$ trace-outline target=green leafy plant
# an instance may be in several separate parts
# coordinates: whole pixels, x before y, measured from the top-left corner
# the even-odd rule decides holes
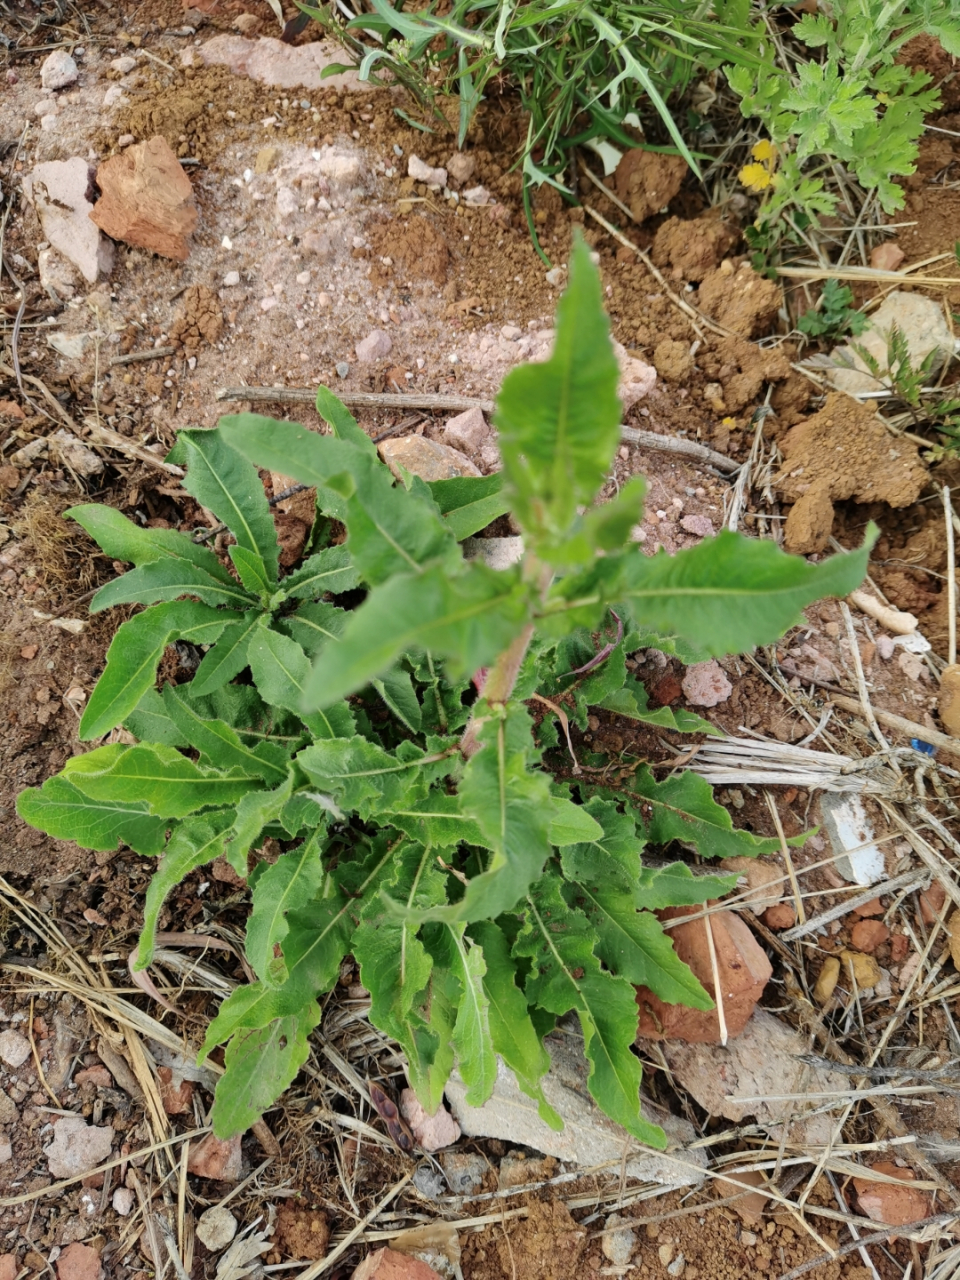
[[[741,100],[742,115],[762,121],[780,161],[764,178],[755,164],[740,172],[745,184],[766,194],[749,238],[756,249],[770,253],[784,237],[794,238],[807,226],[837,209],[838,196],[826,188],[824,175],[837,161],[849,167],[865,190],[876,190],[881,208],[888,214],[904,207],[904,196],[896,177],[914,172],[925,115],[939,106],[939,94],[927,73],[896,63],[896,56],[907,42],[921,33],[937,38],[949,54],[960,55],[960,7],[955,0],[845,0],[815,14],[804,13],[792,27],[792,37],[820,55],[787,66],[777,59],[774,32],[759,41],[759,60],[750,66],[739,60],[724,69],[729,83]]]
[[[938,351],[934,347],[918,365],[912,362],[906,336],[901,328],[894,323],[890,329],[887,342],[886,365],[882,364],[872,352],[859,343],[851,344],[873,378],[887,389],[892,397],[904,405],[910,423],[916,428],[927,427],[936,430],[941,438],[939,443],[930,445],[929,456],[935,461],[960,451],[960,398],[947,394],[944,389],[927,385],[936,373]]]
[[[137,742],[107,742],[71,759],[61,774],[19,796],[18,811],[30,823],[99,851],[124,845],[159,860],[146,899],[136,965],[149,966],[163,901],[187,874],[223,854],[251,888],[245,952],[257,980],[234,989],[211,1024],[202,1053],[227,1044],[212,1120],[220,1136],[240,1132],[273,1103],[304,1062],[322,994],[334,987],[344,955],[353,954],[371,998],[370,1019],[404,1048],[411,1085],[433,1112],[455,1061],[474,1104],[490,1095],[499,1054],[549,1123],[560,1124],[540,1089],[550,1060],[543,1039],[560,1016],[575,1010],[582,1026],[593,1095],[636,1139],[662,1146],[665,1136],[640,1115],[635,984],[645,984],[665,1000],[709,1009],[710,999],[675,953],[654,912],[667,905],[700,903],[725,891],[731,880],[644,860],[646,846],[693,845],[705,856],[771,853],[779,843],[736,830],[701,778],[687,772],[658,781],[648,766],[634,760],[615,789],[553,779],[541,756],[557,739],[552,721],[535,733],[528,700],[562,698],[581,724],[591,704],[671,729],[709,729],[691,714],[651,708],[623,660],[628,648],[652,644],[690,659],[774,641],[816,597],[851,591],[865,573],[868,547],[814,565],[783,554],[774,544],[725,532],[675,556],[644,556],[629,535],[641,512],[643,483],[634,479],[608,505],[594,505],[619,442],[618,374],[596,273],[584,243],[575,245],[551,360],[517,368],[504,381],[496,409],[504,467],[501,477],[426,483],[408,474],[397,484],[364,433],[327,389],[317,396],[331,435],[249,414],[223,418],[217,429],[184,431],[178,446],[189,492],[233,531],[229,565],[182,533],[140,529],[110,509],[86,506],[71,511],[111,557],[136,566],[100,591],[93,609],[124,603],[149,606],[120,627],[79,728],[90,743],[122,725]],[[317,549],[293,573],[279,575],[277,541],[257,467],[274,469],[317,489]],[[500,572],[465,557],[459,542],[508,506],[522,526],[526,549],[521,563]],[[177,638],[206,650],[191,683],[157,689],[154,673],[165,646]],[[597,654],[593,635],[609,627],[615,637]],[[281,848],[273,862],[262,856],[268,836]],[[347,541],[322,543],[342,525]]]
[[[797,328],[808,337],[826,337],[835,339],[847,335],[859,336],[868,324],[868,318],[863,312],[850,306],[853,299],[853,291],[847,286],[841,285],[837,279],[828,279],[824,285],[818,307],[809,309],[797,319]]]
[[[361,12],[344,25],[336,5],[300,6],[352,50],[362,77],[381,82],[399,81],[427,108],[442,93],[459,97],[458,145],[462,146],[478,106],[488,88],[515,88],[530,121],[521,159],[526,179],[561,186],[570,148],[601,137],[629,148],[637,144],[630,131],[651,104],[680,153],[697,167],[667,102],[686,88],[695,73],[716,66],[739,50],[749,30],[739,22],[742,5],[736,0],[691,5],[682,0],[638,4],[617,0],[532,0],[461,0],[409,9],[404,0],[371,0],[372,13]]]

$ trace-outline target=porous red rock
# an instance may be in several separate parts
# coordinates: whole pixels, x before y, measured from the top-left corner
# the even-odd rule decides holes
[[[178,261],[186,261],[189,254],[188,236],[194,231],[198,217],[192,186],[172,149],[162,136],[158,135],[107,159],[98,169],[96,179],[102,195],[89,216],[99,228],[114,239]]]
[[[103,1274],[99,1253],[91,1246],[76,1242],[68,1245],[59,1256],[56,1263],[58,1280],[102,1280]]]
[[[914,1181],[916,1176],[912,1170],[900,1167],[889,1161],[875,1162],[870,1168],[873,1172],[897,1179],[901,1185],[876,1181],[865,1178],[853,1178],[853,1184],[856,1191],[860,1210],[872,1220],[891,1226],[899,1226],[926,1218],[933,1212],[930,1194],[903,1184]]]
[[[742,919],[730,911],[718,910],[709,915],[728,1037],[737,1036],[743,1029],[773,972],[769,960]],[[647,987],[638,987],[637,999],[640,1012],[638,1034],[649,1039],[679,1039],[689,1042],[720,1042],[721,1032],[717,1010],[696,1010],[683,1005],[666,1004]],[[678,957],[686,963],[710,995],[717,1000],[707,929],[707,917],[701,917],[668,929]],[[677,907],[658,912],[659,919],[664,922],[691,916],[694,908]]]

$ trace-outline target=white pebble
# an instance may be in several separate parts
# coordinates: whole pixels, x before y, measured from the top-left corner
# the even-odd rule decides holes
[[[112,1205],[115,1211],[121,1216],[128,1216],[131,1212],[133,1208],[135,1198],[134,1193],[131,1189],[124,1187],[119,1187],[113,1192]]]
[[[226,274],[223,279],[223,283],[225,287],[234,287],[240,284],[240,275],[238,271],[234,270]]]

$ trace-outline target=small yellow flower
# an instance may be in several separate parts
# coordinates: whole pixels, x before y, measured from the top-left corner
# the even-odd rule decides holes
[[[734,417],[726,416],[721,420],[721,425],[730,430],[737,429],[738,425],[737,421]]]
[[[774,176],[762,163],[752,163],[744,166],[740,171],[738,176],[742,184],[752,191],[761,192],[774,185]]]
[[[752,148],[751,153],[754,159],[766,164],[768,168],[772,170],[776,165],[776,159],[777,153],[774,144],[768,139],[760,139]]]

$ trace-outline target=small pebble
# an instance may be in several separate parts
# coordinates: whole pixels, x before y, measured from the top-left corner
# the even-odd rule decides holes
[[[215,1205],[204,1212],[196,1223],[196,1236],[210,1252],[219,1252],[232,1242],[237,1230],[237,1220],[231,1212],[223,1206]]]
[[[120,136],[118,139],[117,145],[121,148],[125,148],[132,144],[135,140],[134,135],[130,133],[127,133]]]
[[[20,1067],[30,1057],[31,1051],[29,1040],[19,1033],[11,1029],[0,1033],[0,1058],[7,1066],[15,1069]]]
[[[350,374],[350,365],[346,362],[338,362],[335,367],[337,376],[342,379],[345,379]]]
[[[130,1214],[133,1208],[135,1198],[134,1193],[131,1189],[124,1187],[120,1187],[114,1191],[112,1199],[112,1205],[115,1211],[121,1216],[126,1216]]]
[[[308,270],[298,273],[296,277],[296,282],[301,285],[305,285],[308,284],[311,278],[311,272]]]
[[[260,306],[261,310],[265,312],[268,311],[277,305],[278,301],[277,297],[272,296],[261,299]]]

